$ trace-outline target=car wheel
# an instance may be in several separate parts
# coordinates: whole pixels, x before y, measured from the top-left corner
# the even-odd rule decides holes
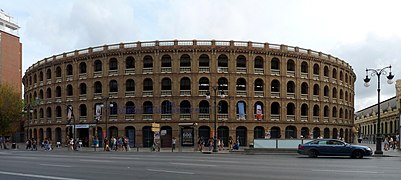
[[[363,158],[363,154],[362,151],[358,150],[357,150],[353,152],[351,157],[354,158],[360,159]]]
[[[312,158],[316,158],[318,156],[318,152],[315,150],[310,150],[308,156]]]

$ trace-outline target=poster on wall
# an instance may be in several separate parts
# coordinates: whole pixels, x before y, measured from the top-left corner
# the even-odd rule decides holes
[[[270,139],[271,137],[271,135],[270,130],[266,130],[265,133],[265,139]],[[267,127],[266,129],[268,129]]]
[[[259,121],[261,121],[263,117],[263,115],[262,106],[258,104],[257,106],[256,104],[256,119]]]
[[[192,146],[193,144],[193,129],[182,129],[182,145],[187,145]]]

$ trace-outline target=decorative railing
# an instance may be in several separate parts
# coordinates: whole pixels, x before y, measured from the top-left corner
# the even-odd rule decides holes
[[[262,68],[255,68],[254,72],[255,70],[255,74],[264,74],[264,69]]]
[[[180,73],[191,72],[191,67],[180,67]]]
[[[228,120],[228,114],[218,114],[218,120]]]
[[[236,93],[237,96],[246,96],[247,94],[246,93],[248,92],[244,91],[237,90]]]
[[[125,70],[125,74],[129,74],[127,75],[131,74],[135,74],[135,68],[131,68],[133,69],[127,69]]]
[[[118,74],[118,70],[109,70],[108,73],[109,76],[117,76]]]
[[[280,92],[271,92],[271,97],[274,98],[272,97],[276,98],[279,98],[280,96]]]
[[[237,67],[236,70],[237,73],[246,73],[247,71],[246,67]]]
[[[153,96],[153,91],[143,91],[143,96]]]
[[[218,72],[221,73],[228,73],[228,67],[218,67]]]
[[[147,74],[153,73],[153,68],[143,68],[143,72],[144,74],[149,73]]]
[[[308,73],[301,72],[301,78],[303,78],[307,79],[308,77]]]
[[[79,78],[80,80],[87,79],[87,74],[85,73],[81,73],[80,75],[79,73]]]
[[[320,118],[319,116],[313,116],[313,122],[319,122]]]
[[[172,72],[172,68],[170,67],[161,67],[161,73],[171,73]]]
[[[125,94],[126,97],[130,97],[135,96],[135,91],[126,91]]]
[[[263,97],[264,96],[264,92],[262,91],[255,91],[255,96],[258,97]]]
[[[209,73],[210,69],[209,67],[199,67],[199,72],[202,72]]]
[[[191,94],[191,90],[180,90],[180,96],[190,96]]]
[[[308,122],[308,116],[301,116],[301,122]]]
[[[274,121],[280,121],[280,114],[271,114],[271,120]]]
[[[102,71],[96,71],[98,72],[94,72],[94,78],[101,77],[102,77]]]
[[[190,120],[191,118],[191,114],[180,114],[180,120]]]
[[[172,119],[172,115],[170,114],[161,114],[161,120],[171,120]]]
[[[171,96],[172,95],[172,91],[170,90],[161,90],[161,96]]]
[[[287,122],[294,122],[295,120],[295,115],[287,115]]]
[[[198,118],[201,120],[209,120],[210,118],[210,114],[199,113]]]
[[[271,75],[275,75],[279,76],[280,74],[280,70],[278,69],[271,69]]]
[[[153,115],[149,114],[151,115],[145,115],[144,113],[143,118],[143,120],[148,121],[152,120],[153,119]]]
[[[308,94],[301,94],[301,99],[306,100],[308,99]]]
[[[287,98],[290,99],[295,99],[295,93],[288,93],[287,91]]]
[[[287,71],[287,76],[291,77],[295,77],[295,71]]]

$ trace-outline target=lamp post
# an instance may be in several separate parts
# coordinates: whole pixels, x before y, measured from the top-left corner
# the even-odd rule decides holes
[[[109,138],[108,137],[108,107],[105,107],[105,105],[102,104],[101,107],[103,108],[104,106],[105,108],[105,112],[106,110],[105,114],[106,118],[105,116],[105,124],[106,122],[105,127],[106,125],[105,129],[106,133],[105,135],[105,139]],[[106,97],[105,99],[105,103],[107,106],[108,103],[110,108],[112,108],[114,106],[111,102],[110,105],[108,101],[109,99],[109,97]],[[107,144],[103,145],[106,146],[106,145]]]
[[[392,85],[394,76],[391,72],[391,65],[380,69],[366,69],[366,76],[364,80],[365,83],[364,84],[365,87],[369,87],[370,86],[369,81],[370,83],[369,73],[370,71],[370,76],[377,76],[378,78],[378,85],[377,89],[378,97],[378,109],[377,107],[378,115],[377,128],[376,145],[376,149],[374,153],[374,154],[381,155],[383,154],[382,147],[381,148],[382,140],[380,129],[381,124],[380,119],[380,76],[383,75],[387,75],[387,71],[385,70],[389,69],[389,72],[387,78],[388,79],[387,83]]]
[[[77,142],[75,142],[76,140],[76,126],[75,117],[73,113],[73,109],[72,105],[67,105],[67,113],[68,123],[69,125],[72,119],[73,123],[73,139],[74,143],[73,148],[75,150],[77,150],[76,146]]]
[[[214,142],[213,147],[213,152],[218,152],[217,145],[217,121],[218,117],[217,116],[217,98],[218,86],[213,86],[212,88],[214,92],[214,110],[213,114],[214,118],[214,134],[213,138]],[[206,94],[206,98],[209,99],[210,99],[210,92],[207,92]],[[221,97],[225,97],[224,92],[225,91],[221,90]]]

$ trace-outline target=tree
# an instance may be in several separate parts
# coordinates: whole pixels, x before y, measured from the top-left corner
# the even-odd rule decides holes
[[[18,125],[21,118],[21,112],[23,104],[19,93],[16,91],[10,86],[6,84],[2,83],[1,85],[0,83],[0,135],[9,135],[14,134],[16,130]]]

